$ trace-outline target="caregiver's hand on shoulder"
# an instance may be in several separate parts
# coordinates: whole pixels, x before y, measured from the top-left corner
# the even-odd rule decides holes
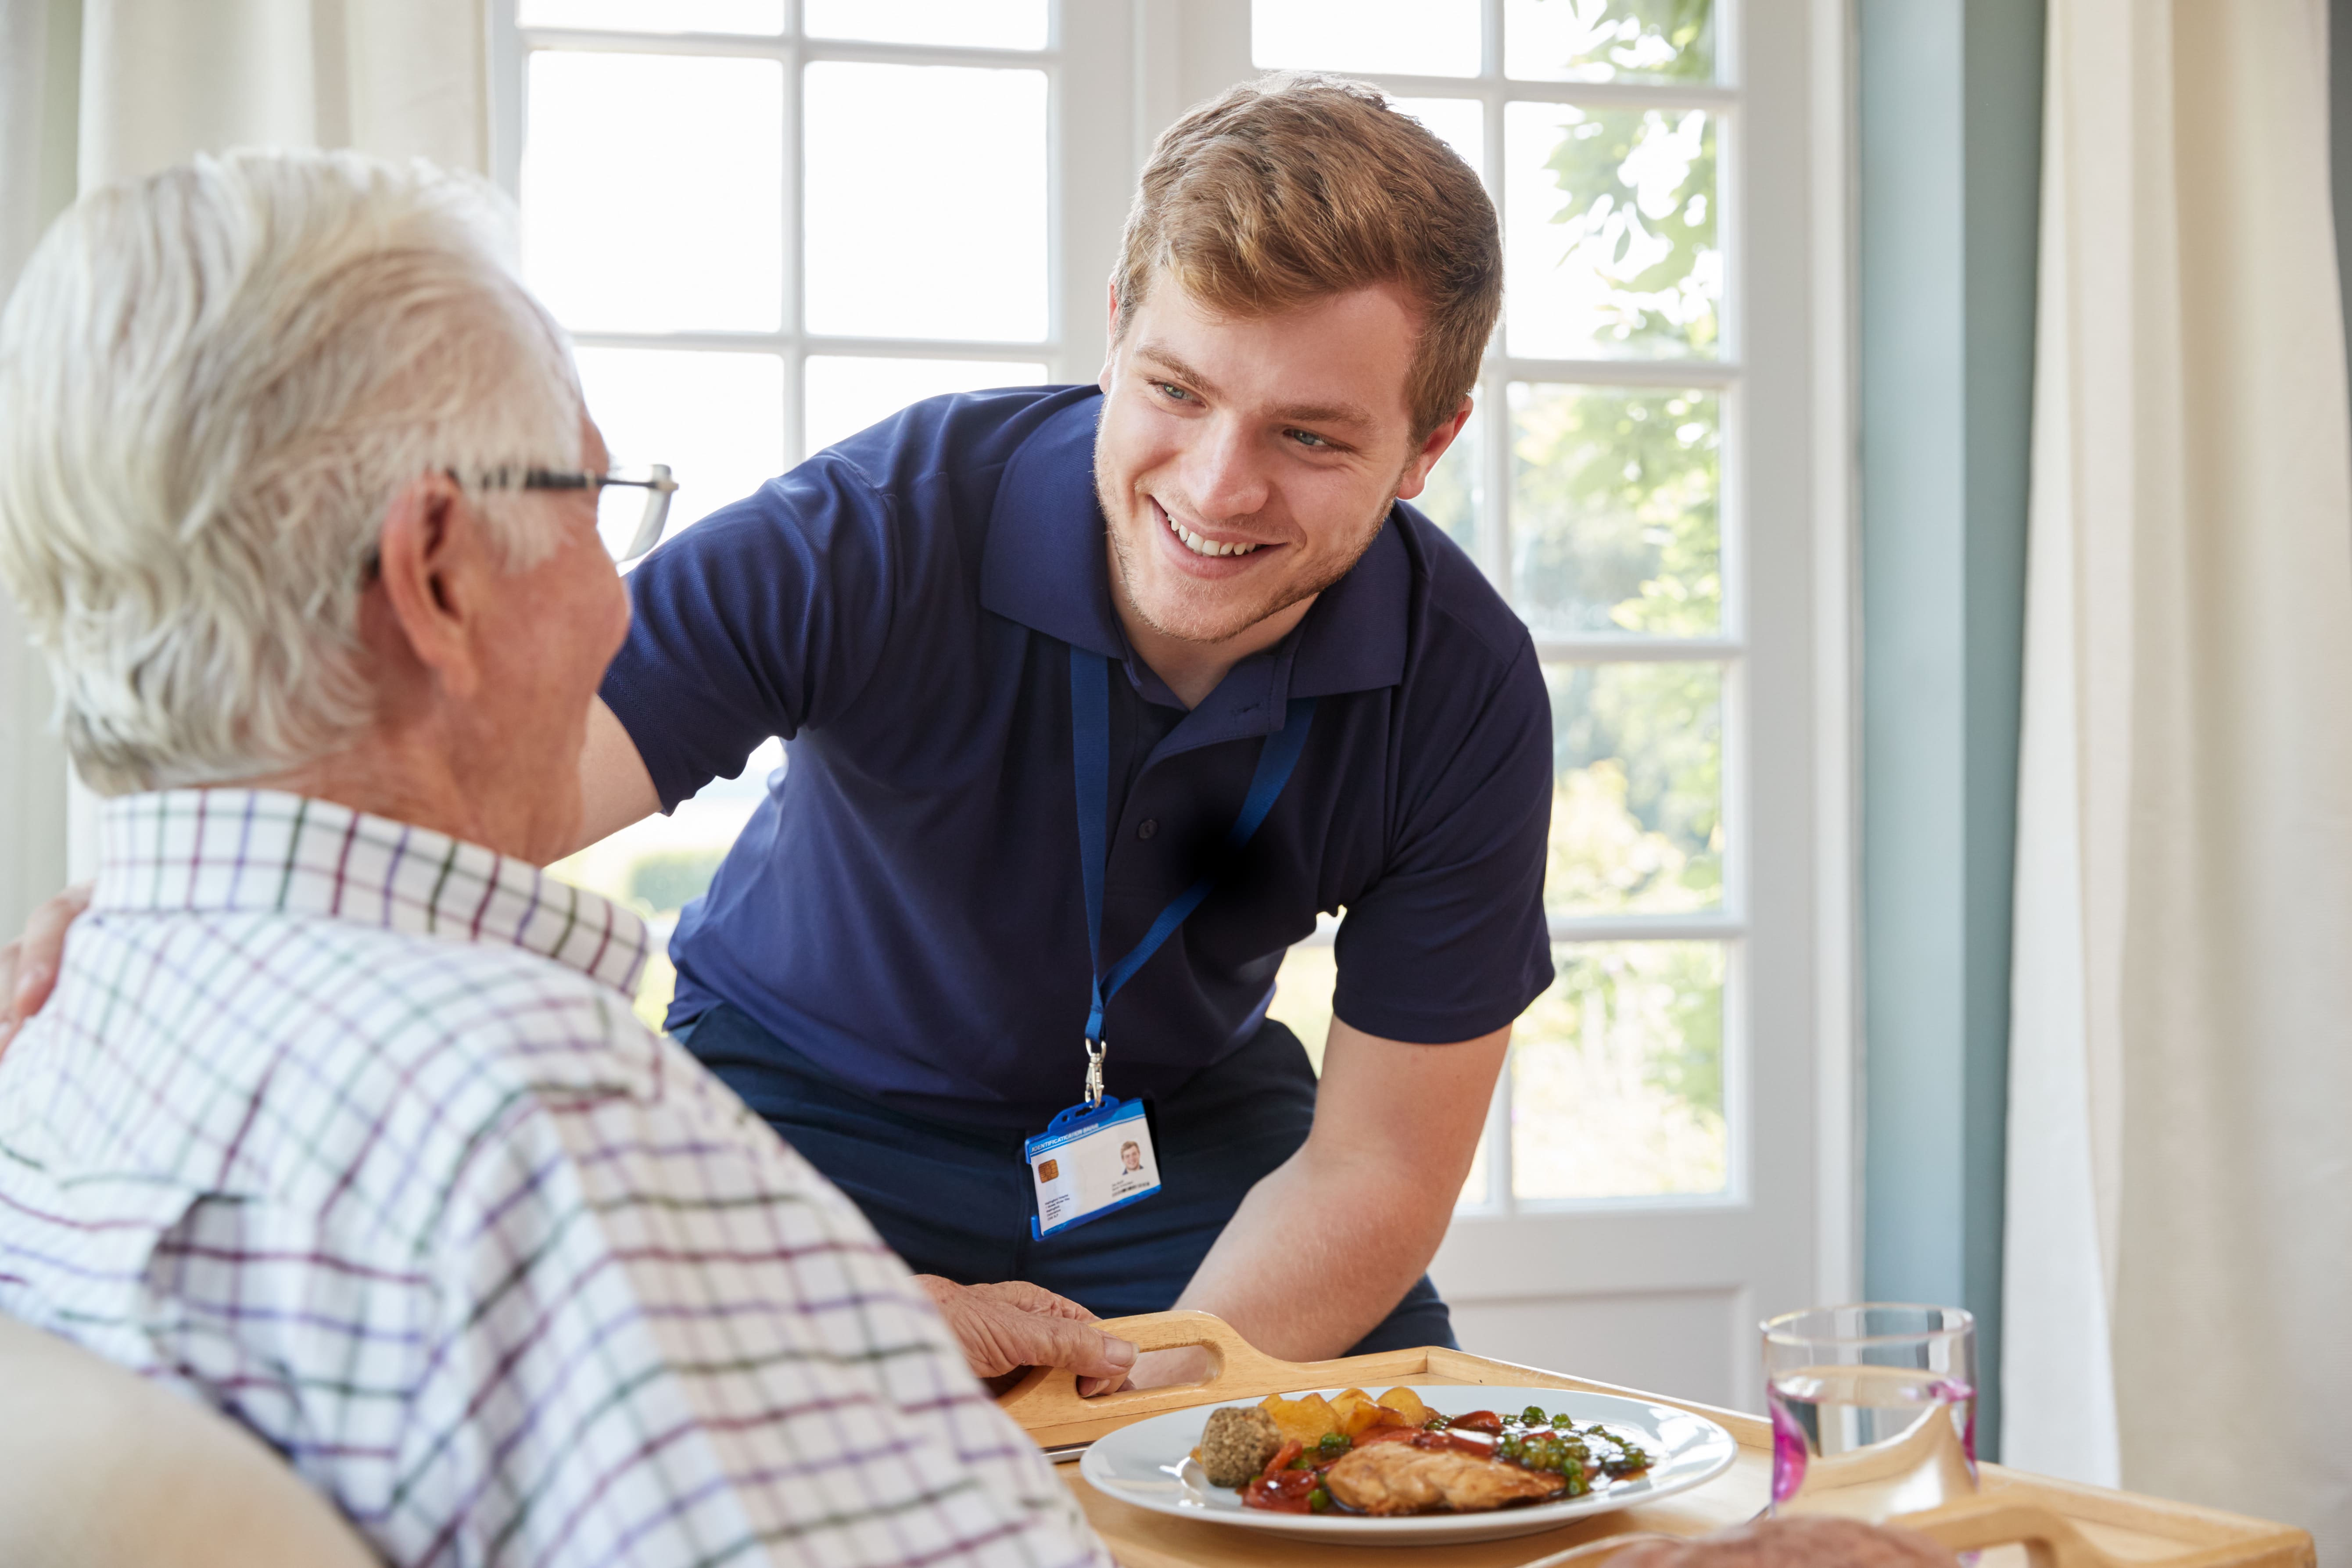
[[[4,1051],[26,1020],[38,1012],[52,992],[58,977],[68,928],[89,905],[92,884],[86,883],[70,886],[36,908],[21,936],[0,948],[0,1051]]]
[[[1855,1521],[1825,1517],[1800,1517],[1769,1520],[1685,1542],[1643,1543],[1612,1556],[1608,1568],[1957,1568],[1955,1555],[1929,1537],[1916,1532],[1870,1526]]]
[[[962,1286],[938,1276],[917,1275],[917,1281],[926,1290],[961,1346],[972,1373],[982,1379],[997,1378],[1028,1366],[1066,1367],[1085,1376],[1123,1379],[1136,1361],[1136,1347],[1093,1328],[1096,1315],[1078,1304],[1033,1284],[1016,1281]]]

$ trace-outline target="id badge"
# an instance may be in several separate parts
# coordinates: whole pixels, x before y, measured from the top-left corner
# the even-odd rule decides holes
[[[1033,1239],[1052,1235],[1137,1203],[1160,1191],[1161,1183],[1143,1102],[1106,1096],[1098,1106],[1074,1106],[1055,1116],[1045,1133],[1024,1141],[1024,1155],[1035,1190],[1037,1211],[1030,1220]]]

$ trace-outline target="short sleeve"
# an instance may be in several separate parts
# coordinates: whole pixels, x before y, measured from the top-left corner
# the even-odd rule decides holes
[[[791,737],[845,707],[865,688],[887,643],[901,589],[892,503],[851,464],[823,454],[693,526],[650,553],[629,577],[632,627],[604,680],[601,694],[636,745],[667,811],[717,776],[739,776],[750,753],[770,736]]]
[[[1450,1043],[1481,1037],[1511,1023],[1549,984],[1553,975],[1542,894],[1552,789],[1550,704],[1531,642],[1521,641],[1517,654],[1476,705],[1431,720],[1410,751],[1426,768],[1405,778],[1389,860],[1371,886],[1349,904],[1336,941],[1335,1016],[1371,1036],[1415,1043]]]

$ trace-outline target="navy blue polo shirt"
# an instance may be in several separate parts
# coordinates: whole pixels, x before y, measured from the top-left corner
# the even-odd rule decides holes
[[[637,746],[667,810],[779,734],[789,761],[674,938],[674,1028],[729,1002],[843,1082],[911,1113],[973,1125],[1033,1129],[1079,1096],[1090,986],[1072,765],[1069,647],[1114,660],[1103,962],[1121,956],[1213,857],[1240,809],[1265,738],[1294,696],[1319,697],[1306,750],[1272,813],[1205,902],[1109,1004],[1107,1087],[1120,1096],[1167,1094],[1244,1043],[1262,1021],[1284,951],[1339,910],[1337,1016],[1371,1035],[1425,1044],[1467,1040],[1510,1023],[1552,977],[1541,894],[1551,789],[1550,706],[1529,633],[1450,538],[1407,506],[1395,506],[1370,549],[1280,645],[1243,661],[1191,712],[1129,648],[1114,607],[1092,464],[1101,394],[1087,386],[961,394],[926,401],[824,452],[659,547],[630,576],[635,621],[602,693]]]

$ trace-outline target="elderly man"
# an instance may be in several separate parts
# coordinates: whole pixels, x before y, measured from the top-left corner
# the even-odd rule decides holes
[[[243,1419],[398,1563],[1082,1563],[1103,1560],[1067,1490],[979,1387],[931,1301],[852,1207],[683,1051],[641,1029],[627,1005],[647,944],[639,921],[534,869],[579,833],[577,765],[591,701],[630,616],[595,521],[606,462],[558,331],[494,259],[470,183],[339,156],[250,154],[204,162],[85,200],[47,237],[0,325],[0,569],[50,661],[72,757],[107,802],[103,868],[48,1008],[0,1062],[0,1310],[63,1333]]]

